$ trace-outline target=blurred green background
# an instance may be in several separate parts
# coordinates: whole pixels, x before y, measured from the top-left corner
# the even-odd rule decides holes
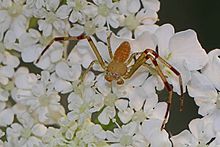
[[[220,0],[213,0],[209,1],[205,0],[161,0],[161,5],[159,13],[159,17],[160,21],[157,24],[161,25],[166,23],[170,23],[174,26],[176,31],[182,31],[188,29],[192,29],[196,31],[200,42],[203,48],[208,52],[216,48],[220,48]],[[189,122],[193,119],[197,117],[202,117],[197,114],[198,107],[195,104],[192,98],[185,94],[185,98],[184,111],[180,112],[178,111],[179,107],[179,100],[177,94],[175,96],[170,116],[169,121],[166,127],[170,131],[170,135],[174,135],[178,133],[188,127]]]

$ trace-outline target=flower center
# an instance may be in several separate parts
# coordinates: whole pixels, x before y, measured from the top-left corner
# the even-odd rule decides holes
[[[135,112],[135,113],[132,118],[133,121],[143,122],[146,118],[146,114],[142,111],[139,111]]]
[[[27,139],[28,138],[31,136],[31,129],[29,128],[23,128],[21,132],[21,135],[22,137]]]
[[[39,102],[41,106],[48,106],[49,104],[49,97],[45,95],[44,95],[40,97],[39,98]]]
[[[76,0],[75,3],[75,10],[78,11],[82,10],[85,4],[85,2],[80,0]]]
[[[14,17],[19,16],[22,12],[22,7],[23,9],[22,5],[20,5],[17,3],[13,3],[11,7],[8,8],[8,12],[10,16]]]
[[[103,16],[106,17],[109,15],[109,11],[110,11],[108,7],[104,4],[103,4],[99,6],[98,9],[98,13]]]
[[[87,35],[91,35],[95,33],[96,32],[96,28],[95,24],[91,21],[87,21],[84,26],[85,31]]]
[[[46,17],[46,22],[50,24],[56,21],[57,17],[56,16],[53,12],[49,12]]]
[[[104,102],[104,104],[107,106],[112,106],[110,107],[114,106],[115,102],[117,98],[118,97],[114,94],[112,93],[110,93],[105,97]]]
[[[81,114],[82,113],[86,111],[84,110],[87,110],[89,106],[88,103],[83,103],[80,107],[79,109]]]
[[[126,27],[131,31],[135,29],[136,29],[139,24],[139,23],[135,16],[134,15],[130,15],[126,17],[124,22]]]
[[[132,136],[128,135],[125,135],[121,137],[120,140],[120,144],[124,146],[127,146],[132,144]]]

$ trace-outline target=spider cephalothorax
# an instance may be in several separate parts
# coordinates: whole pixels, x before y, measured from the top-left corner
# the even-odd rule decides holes
[[[127,64],[124,62],[129,58],[130,52],[130,46],[129,42],[126,41],[120,44],[120,45],[115,52],[111,62],[107,65],[106,73],[105,78],[108,82],[117,81],[117,84],[123,84],[124,82],[123,77],[127,72]]]
[[[82,77],[81,75],[81,80],[82,82],[84,78],[86,73],[91,69],[94,63],[99,63],[105,73],[105,79],[109,82],[117,81],[115,82],[120,85],[124,84],[124,80],[128,79],[133,76],[136,71],[143,65],[149,60],[151,61],[154,67],[153,67],[157,73],[158,75],[162,80],[167,91],[168,91],[167,108],[161,128],[162,129],[164,128],[168,115],[172,101],[172,94],[173,90],[166,78],[159,65],[157,60],[159,60],[162,64],[170,69],[173,73],[179,77],[179,82],[181,94],[180,103],[180,109],[182,112],[183,102],[183,92],[182,79],[180,73],[171,65],[157,54],[154,50],[150,49],[145,49],[143,52],[139,53],[135,53],[131,54],[131,48],[129,42],[127,41],[122,42],[116,50],[113,56],[112,51],[110,45],[110,37],[111,35],[108,36],[107,41],[109,55],[111,59],[111,60],[106,66],[106,64],[102,58],[96,46],[92,40],[90,36],[80,35],[82,36],[74,37],[57,37],[52,40],[49,45],[45,48],[36,62],[38,62],[40,58],[50,46],[54,41],[76,40],[87,39],[97,59],[91,62],[88,68],[84,71]],[[131,62],[134,58],[136,59],[133,64],[130,65]],[[136,55],[138,54],[139,56]]]

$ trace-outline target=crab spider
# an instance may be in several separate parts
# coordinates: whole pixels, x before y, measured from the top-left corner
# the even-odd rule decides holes
[[[92,40],[90,36],[82,35],[75,37],[69,36],[71,37],[55,37],[44,49],[37,60],[36,59],[36,63],[38,63],[41,57],[45,52],[52,44],[55,41],[59,41],[78,40],[87,39],[97,59],[97,60],[92,61],[89,66],[86,70],[81,76],[81,80],[83,80],[86,73],[90,70],[94,63],[99,63],[102,68],[105,72],[105,79],[109,82],[116,81],[117,85],[122,85],[124,82],[124,80],[128,79],[134,75],[134,74],[140,66],[145,65],[146,61],[150,60],[152,62],[157,73],[162,80],[166,89],[168,92],[167,104],[167,108],[165,114],[164,119],[162,123],[161,130],[165,127],[165,123],[166,123],[171,106],[172,101],[172,97],[173,91],[172,87],[168,82],[158,63],[158,60],[165,66],[169,68],[179,79],[180,91],[181,92],[180,99],[180,111],[184,110],[183,109],[183,87],[181,75],[176,69],[161,57],[158,54],[158,53],[151,49],[146,49],[142,52],[140,53],[135,53],[131,54],[131,48],[129,42],[127,41],[122,42],[116,50],[113,55],[110,45],[110,38],[111,34],[107,37],[108,52],[111,59],[111,62],[106,65],[96,46]],[[137,54],[139,54],[138,58],[135,61],[132,65],[128,67],[133,58],[137,56]]]

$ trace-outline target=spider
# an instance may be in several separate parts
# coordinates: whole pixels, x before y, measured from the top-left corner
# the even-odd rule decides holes
[[[106,65],[106,64],[102,58],[95,44],[91,38],[90,36],[82,35],[75,37],[71,36],[67,37],[56,37],[53,39],[51,41],[44,49],[37,60],[36,59],[36,63],[38,63],[41,57],[52,44],[55,41],[67,41],[72,40],[79,41],[77,40],[87,39],[97,59],[91,62],[87,69],[85,73],[89,71],[92,67],[94,63],[98,63],[102,68],[105,72],[105,79],[110,83],[114,81],[119,85],[120,85],[124,84],[124,80],[131,78],[134,74],[142,65],[146,65],[146,61],[150,60],[154,66],[154,68],[157,72],[157,73],[162,80],[166,89],[168,92],[167,104],[167,108],[165,113],[163,122],[162,123],[161,130],[165,128],[165,124],[167,121],[168,115],[170,111],[172,100],[172,95],[173,91],[172,87],[168,82],[166,78],[166,77],[162,71],[160,65],[159,67],[157,59],[158,60],[165,66],[169,68],[179,79],[180,91],[181,92],[180,97],[180,111],[184,110],[183,109],[183,87],[181,75],[179,71],[177,70],[171,65],[161,57],[152,49],[146,49],[142,52],[136,53],[131,54],[131,48],[129,42],[127,41],[122,42],[116,50],[113,55],[110,44],[110,38],[112,33],[108,36],[107,40],[108,52],[111,59],[111,62]],[[131,62],[137,55],[139,55],[135,61],[132,65],[128,67],[128,66]],[[85,75],[86,74],[81,75],[81,76],[82,81]]]

